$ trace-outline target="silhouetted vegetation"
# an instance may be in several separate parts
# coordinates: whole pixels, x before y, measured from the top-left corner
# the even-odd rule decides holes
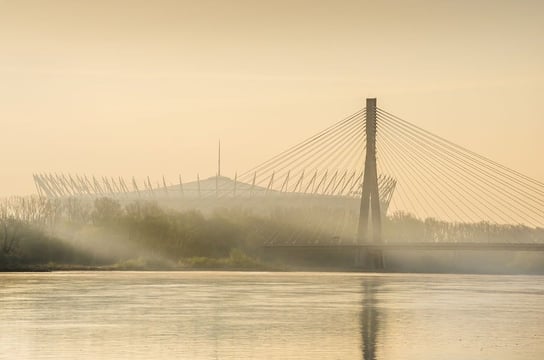
[[[384,221],[384,237],[399,242],[408,242],[412,241],[423,242],[467,242],[490,243],[544,243],[544,228],[533,228],[519,224],[495,224],[487,222],[467,223],[454,223],[428,218],[424,220],[419,219],[408,213],[395,212]]]
[[[217,209],[206,216],[198,211],[179,211],[163,208],[152,202],[136,202],[123,205],[117,200],[102,198],[93,201],[73,198],[62,201],[31,197],[27,198],[11,198],[0,203],[0,269],[15,269],[35,266],[45,268],[104,267],[114,269],[139,269],[170,268],[174,269],[203,268],[209,269],[220,268],[251,269],[263,267],[263,244],[273,242],[277,243],[298,241],[304,243],[329,242],[353,242],[353,239],[340,239],[316,226],[320,222],[326,225],[325,220],[309,221],[304,210],[290,209],[273,212],[268,216],[258,216],[247,210],[239,209]],[[384,220],[384,237],[393,241],[470,242],[544,242],[544,229],[535,229],[520,225],[499,225],[482,222],[473,224],[444,222],[431,219],[422,220],[406,213],[395,213]],[[334,213],[329,212],[324,217],[329,222],[342,221],[355,230],[356,214]],[[320,261],[329,255],[317,254]]]
[[[92,203],[76,199],[61,202],[36,198],[13,198],[3,203],[0,214],[0,227],[2,231],[0,254],[0,268],[12,268],[18,265],[37,264],[75,264],[100,266],[110,265],[122,269],[175,267],[218,268],[257,268],[261,266],[257,259],[262,241],[260,229],[271,228],[263,224],[267,221],[254,216],[247,212],[221,209],[206,218],[198,211],[179,212],[162,208],[153,203],[139,202],[123,206],[117,201],[107,198],[97,199]]]

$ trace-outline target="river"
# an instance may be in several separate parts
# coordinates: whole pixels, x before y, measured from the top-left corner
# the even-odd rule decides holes
[[[0,359],[305,359],[380,359],[424,360],[447,359],[539,360],[544,358],[544,276],[437,275],[405,274],[213,272],[55,272],[51,273],[0,273]]]

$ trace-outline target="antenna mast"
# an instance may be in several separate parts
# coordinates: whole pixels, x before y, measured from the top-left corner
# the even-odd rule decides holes
[[[220,177],[221,175],[221,142],[219,138],[218,153],[218,169],[217,176]]]

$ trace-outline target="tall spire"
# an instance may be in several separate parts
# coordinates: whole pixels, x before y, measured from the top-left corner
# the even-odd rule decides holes
[[[218,177],[221,176],[221,142],[219,138],[218,151],[218,168],[217,175]]]

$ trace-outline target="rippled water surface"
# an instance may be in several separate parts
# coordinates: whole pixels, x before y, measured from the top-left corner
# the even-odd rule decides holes
[[[388,275],[305,273],[164,272],[60,272],[35,274],[0,274],[0,359],[366,359],[494,359],[544,359],[544,277],[534,276]]]

